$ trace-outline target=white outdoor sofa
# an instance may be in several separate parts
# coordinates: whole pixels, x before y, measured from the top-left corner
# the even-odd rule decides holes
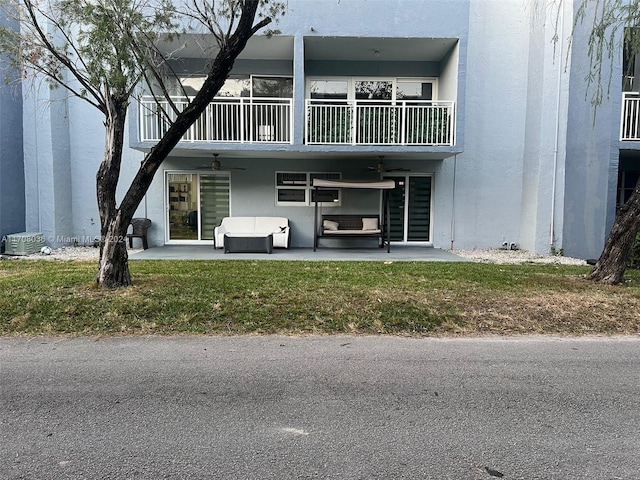
[[[288,218],[283,217],[241,216],[235,217],[224,217],[220,225],[214,228],[214,248],[224,248],[224,238],[225,234],[236,235],[241,235],[245,234],[248,236],[267,235],[272,234],[273,240],[273,247],[278,248],[289,248],[290,240],[290,230]]]

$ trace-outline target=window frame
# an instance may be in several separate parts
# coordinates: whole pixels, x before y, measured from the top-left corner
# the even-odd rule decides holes
[[[229,215],[232,211],[232,195],[231,173],[228,171],[203,171],[168,169],[163,171],[164,179],[164,187],[163,200],[164,208],[165,244],[190,245],[210,244],[211,239],[203,239],[201,229],[203,224],[202,217],[202,197],[203,195],[201,177],[219,177],[224,179],[227,185],[226,198]],[[170,198],[171,194],[170,187],[171,183],[178,183],[182,184],[187,183],[188,176],[192,176],[192,181],[195,187],[188,192],[193,195],[197,213],[197,239],[171,238],[170,224],[171,208],[171,202]],[[171,181],[170,175],[185,175],[185,181],[179,180]]]
[[[214,98],[245,98],[255,100],[274,98],[282,98],[289,99],[293,98],[293,93],[295,90],[295,79],[293,75],[287,74],[249,74],[237,75],[231,74],[227,80],[240,81],[248,81],[248,88],[246,96],[241,94],[237,96],[232,96],[224,95]],[[290,97],[274,97],[258,96],[254,95],[254,79],[286,79],[291,81],[292,96]],[[183,92],[181,92],[181,87],[189,80],[198,80],[199,83],[203,83],[206,79],[206,75],[193,73],[185,73],[169,77],[165,81],[168,85],[171,96],[184,97]],[[158,84],[146,87],[152,95],[154,91],[154,88],[158,88]],[[188,97],[197,95],[198,89],[195,93],[187,95]],[[186,88],[196,89],[191,85],[187,85]],[[220,90],[224,92],[224,83]]]
[[[627,177],[630,176],[636,177],[636,180],[640,175],[640,171],[636,170],[619,170],[618,175],[618,182],[616,196],[616,204],[617,208],[624,206],[626,202],[633,192],[635,188],[635,184],[633,181],[633,186],[627,186]]]
[[[261,74],[252,74],[249,76],[250,80],[250,98],[258,100],[260,99],[275,98],[280,98],[289,99],[293,97],[295,90],[295,79],[293,75]],[[286,79],[291,80],[291,97],[268,97],[258,96],[254,95],[254,79],[274,79]]]
[[[402,102],[402,99],[397,100],[397,88],[398,82],[420,82],[432,84],[432,98],[429,100],[416,100],[419,101],[434,101],[438,100],[438,77],[407,77],[401,76],[397,77],[381,76],[319,76],[308,76],[305,87],[305,97],[310,100],[312,94],[311,90],[312,82],[317,81],[347,81],[347,98],[343,100],[339,99],[334,100],[335,102],[356,101],[356,95],[355,87],[357,82],[364,82],[368,81],[377,82],[388,81],[392,82],[392,96],[391,100],[385,100],[392,102]]]
[[[307,207],[316,205],[312,200],[314,188],[311,181],[315,178],[323,178],[339,180],[342,179],[342,172],[336,172],[300,171],[288,171],[276,171],[274,180],[275,190],[275,206],[282,206]],[[283,190],[291,190],[304,191],[304,201],[283,201],[279,200],[279,192]],[[304,175],[305,177],[304,184],[300,183],[299,184],[285,185],[279,184],[279,175],[283,174]],[[336,200],[329,202],[318,202],[318,205],[325,207],[334,207],[341,206],[342,194],[341,189],[337,188],[335,191]],[[335,189],[325,189],[324,192],[333,192]]]

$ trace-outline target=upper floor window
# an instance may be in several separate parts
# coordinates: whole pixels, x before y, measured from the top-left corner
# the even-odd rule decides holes
[[[233,77],[229,77],[225,82],[221,88],[216,96],[221,97],[251,97],[251,81],[249,77],[243,78]]]
[[[251,77],[252,83],[252,97],[259,97],[282,98],[293,98],[293,78],[289,77],[261,76],[263,77],[254,76]]]
[[[355,100],[393,100],[393,81],[388,81],[384,80],[380,81],[376,80],[355,80],[354,85]]]
[[[293,78],[284,76],[230,76],[225,82],[218,92],[217,97],[227,97],[284,98],[292,98],[293,94]],[[171,79],[168,86],[169,90],[172,95],[180,96],[185,95],[190,97],[195,95],[201,89],[206,77],[201,75],[194,75],[192,76],[183,76]]]
[[[221,97],[243,97],[266,98],[292,98],[293,94],[293,78],[289,77],[273,76],[249,76],[239,77],[235,76],[227,79],[216,96]]]
[[[639,76],[640,62],[638,61],[640,42],[640,29],[637,27],[627,27],[624,29],[623,54],[623,83],[622,90],[636,92],[640,90]]]
[[[347,80],[325,80],[320,79],[310,81],[310,98],[314,99],[337,100],[348,99],[349,83]]]
[[[410,80],[398,80],[396,84],[396,100],[433,100],[434,83],[432,81]]]
[[[435,100],[437,82],[436,78],[311,78],[308,84],[308,98],[322,100],[376,100],[391,101],[414,100]]]

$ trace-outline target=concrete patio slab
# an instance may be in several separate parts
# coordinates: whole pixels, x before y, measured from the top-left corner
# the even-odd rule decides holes
[[[203,245],[167,245],[151,248],[130,255],[130,260],[274,260],[291,261],[295,260],[304,261],[379,261],[432,262],[436,261],[445,262],[462,262],[468,260],[447,251],[425,246],[392,245],[391,252],[387,253],[385,249],[368,248],[364,249],[320,248],[315,252],[310,248],[273,249],[272,254],[262,253],[224,253],[222,249],[215,249],[211,246]]]

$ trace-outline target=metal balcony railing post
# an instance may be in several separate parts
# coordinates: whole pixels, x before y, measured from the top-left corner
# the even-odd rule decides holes
[[[352,119],[351,126],[351,144],[356,146],[357,140],[357,118],[359,114],[358,106],[357,101],[353,100],[351,106],[351,115]]]
[[[401,104],[400,115],[401,113],[400,124],[400,134],[399,141],[401,145],[406,145],[406,119],[408,111],[407,110],[407,106],[405,101],[402,101]]]
[[[245,143],[245,110],[244,99],[240,97],[240,134],[239,138],[241,143]]]

